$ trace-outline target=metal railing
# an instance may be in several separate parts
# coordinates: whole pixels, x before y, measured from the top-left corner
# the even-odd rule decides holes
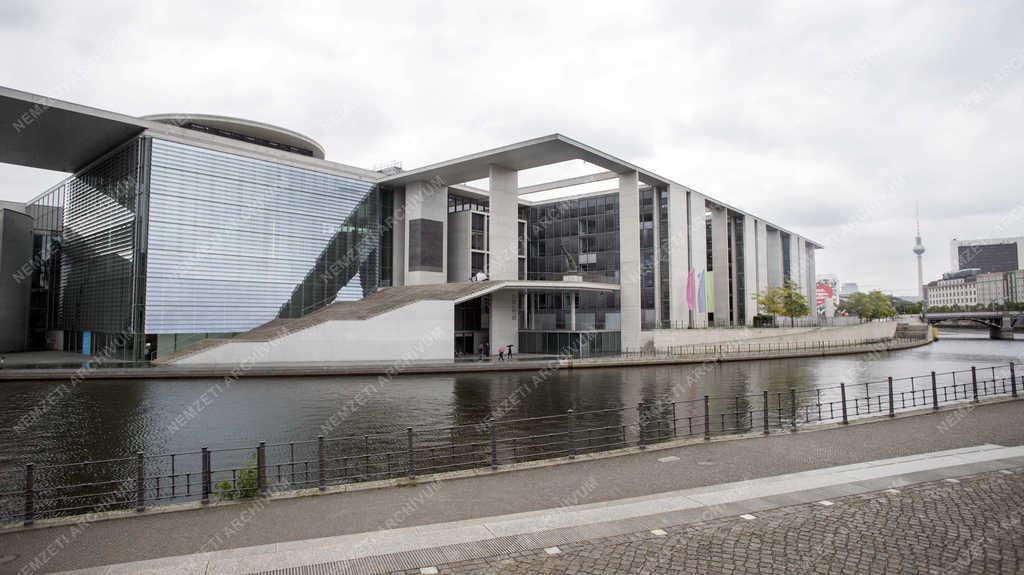
[[[856,351],[858,348],[869,347],[876,349],[881,345],[890,345],[896,347],[923,342],[926,338],[909,338],[895,337],[889,338],[840,339],[828,341],[753,342],[726,342],[711,344],[689,344],[639,351],[629,350],[622,352],[621,356],[628,358],[643,357],[672,357],[701,356],[720,357],[755,356],[759,354],[769,357],[778,353],[814,351],[826,352],[832,350]]]
[[[38,519],[114,510],[144,510],[151,506],[178,502],[252,498],[272,492],[307,489],[384,479],[407,478],[470,469],[502,466],[526,461],[565,457],[634,446],[642,449],[651,444],[683,438],[710,438],[715,435],[752,432],[795,431],[801,426],[850,420],[959,403],[969,406],[987,397],[1018,396],[1024,382],[1011,363],[994,366],[817,388],[725,396],[709,396],[681,401],[663,400],[629,406],[520,419],[488,421],[480,424],[414,428],[395,431],[278,443],[164,454],[137,453],[130,457],[52,465],[34,465],[0,470],[0,523],[22,522],[28,526]]]

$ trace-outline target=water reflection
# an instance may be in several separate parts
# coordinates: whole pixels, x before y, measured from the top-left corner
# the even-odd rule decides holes
[[[389,382],[375,377],[350,377],[242,379],[227,387],[221,380],[86,381],[74,387],[64,382],[19,382],[0,385],[0,468],[32,462],[43,464],[130,456],[139,450],[149,453],[191,451],[203,446],[217,448],[312,439],[324,432],[330,437],[401,430],[408,427],[478,424],[490,415],[508,419],[612,408],[659,400],[673,393],[679,401],[693,400],[693,404],[680,404],[681,415],[699,413],[703,396],[759,396],[765,389],[771,397],[789,393],[790,387],[800,390],[895,377],[1024,360],[1024,341],[991,341],[984,332],[944,331],[940,341],[930,346],[887,354],[741,362],[703,365],[430,376],[400,376]],[[45,403],[48,396],[52,399],[37,421],[19,434],[12,429],[24,416]],[[623,414],[608,415],[608,425],[620,425]],[[749,407],[743,398],[740,409]],[[854,385],[850,394],[860,393]]]

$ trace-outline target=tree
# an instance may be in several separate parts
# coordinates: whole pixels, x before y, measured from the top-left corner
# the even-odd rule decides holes
[[[921,312],[922,304],[919,302],[909,302],[901,299],[897,299],[893,302],[893,306],[898,314],[909,315],[919,315]]]
[[[889,297],[877,290],[868,294],[869,307],[870,313],[869,319],[880,319],[892,317],[896,315],[896,311],[891,302]]]
[[[792,282],[787,282],[782,286],[770,288],[754,296],[760,312],[776,316],[790,317],[791,321],[791,326],[795,324],[793,318],[807,316],[811,310],[806,298],[800,291],[799,286]]]
[[[852,294],[846,301],[843,306],[849,313],[865,320],[869,320],[891,317],[896,315],[896,310],[892,305],[890,298],[879,291],[875,290],[867,294],[860,292]]]

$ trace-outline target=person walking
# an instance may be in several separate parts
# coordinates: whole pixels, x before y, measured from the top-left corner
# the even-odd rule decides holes
[[[485,347],[483,343],[480,343],[478,347],[479,360],[482,361],[484,360],[485,351]]]
[[[506,347],[502,346],[499,349],[499,361],[504,361],[505,359],[505,348]]]
[[[510,361],[511,360],[513,355],[513,350],[514,344],[508,344],[507,349],[507,357]]]

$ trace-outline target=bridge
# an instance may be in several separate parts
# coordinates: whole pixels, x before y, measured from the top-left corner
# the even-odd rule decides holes
[[[971,321],[982,325],[988,328],[990,339],[1013,340],[1013,330],[1015,326],[1024,326],[1024,311],[1007,311],[997,310],[991,311],[931,312],[926,311],[923,315],[923,320],[932,326],[945,321]]]

